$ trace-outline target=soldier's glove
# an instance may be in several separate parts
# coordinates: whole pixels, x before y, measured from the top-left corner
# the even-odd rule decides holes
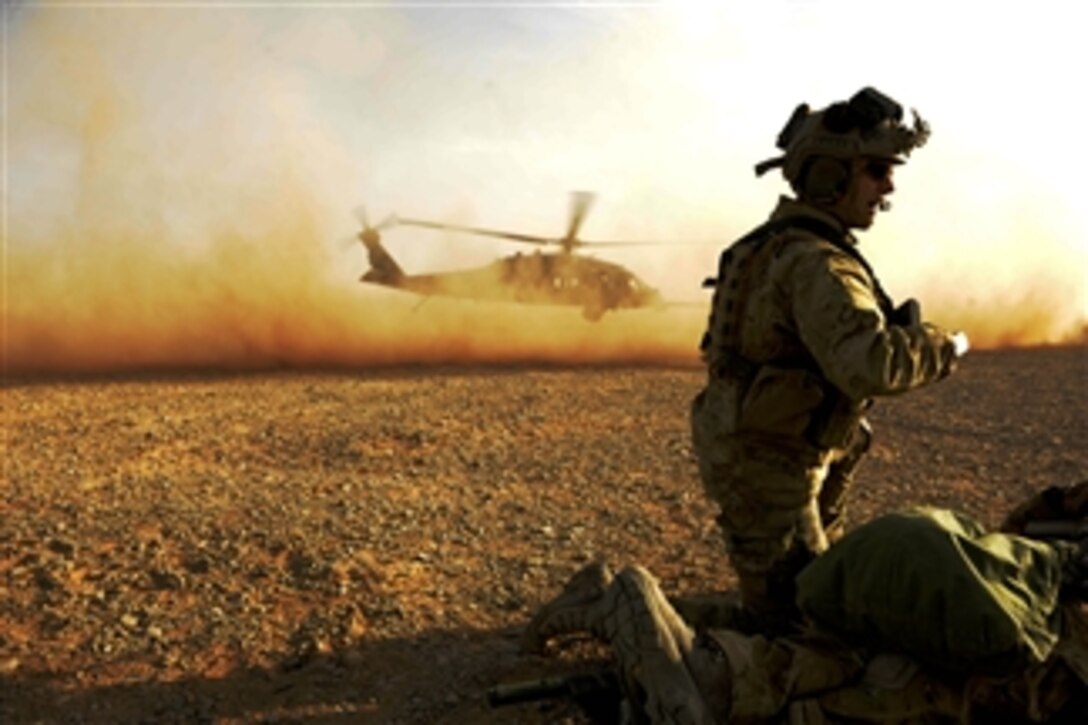
[[[955,369],[960,358],[964,356],[969,348],[969,342],[965,333],[961,332],[955,332],[947,335],[945,343],[942,350],[942,356],[947,355],[940,373],[940,378],[943,378],[951,374]]]
[[[922,321],[920,303],[915,299],[912,298],[907,300],[894,309],[888,321],[890,323],[897,326],[908,327],[915,327],[921,325]]]
[[[963,331],[959,331],[952,334],[951,339],[953,344],[954,354],[957,359],[964,356],[969,351],[969,341],[967,336]]]

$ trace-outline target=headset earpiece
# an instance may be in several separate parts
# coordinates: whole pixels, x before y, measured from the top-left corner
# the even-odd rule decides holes
[[[849,186],[851,174],[851,166],[848,160],[825,157],[814,157],[807,161],[801,175],[800,194],[805,199],[820,204],[833,204],[847,193]]]

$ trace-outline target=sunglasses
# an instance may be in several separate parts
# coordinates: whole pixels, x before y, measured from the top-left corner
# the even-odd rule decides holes
[[[890,176],[893,166],[890,162],[875,160],[871,160],[866,163],[864,169],[865,173],[873,180],[877,182],[883,182]]]

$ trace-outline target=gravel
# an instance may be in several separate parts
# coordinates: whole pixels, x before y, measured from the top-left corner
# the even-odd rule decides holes
[[[518,654],[517,634],[535,606],[555,593],[572,571],[593,558],[647,565],[669,593],[719,592],[734,582],[713,521],[714,510],[701,493],[689,441],[687,410],[704,377],[697,367],[471,368],[327,373],[289,372],[150,378],[10,381],[3,387],[3,475],[0,508],[0,722],[144,722],[581,722],[576,709],[562,703],[528,704],[491,712],[483,696],[491,684],[567,670],[601,656],[601,649],[584,643],[548,659]],[[855,522],[917,502],[953,507],[993,525],[1017,501],[1048,485],[1088,478],[1088,347],[973,352],[956,375],[939,385],[879,403],[872,414],[877,443],[861,469],[851,514]]]

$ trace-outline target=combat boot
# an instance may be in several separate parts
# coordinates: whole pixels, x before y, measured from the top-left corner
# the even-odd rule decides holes
[[[522,650],[527,653],[542,653],[551,637],[587,631],[597,634],[599,615],[593,605],[599,601],[613,580],[613,574],[607,565],[601,562],[595,562],[585,566],[571,577],[559,595],[539,608],[524,631],[521,640]]]
[[[630,566],[618,573],[605,594],[593,607],[601,634],[609,643],[619,666],[628,696],[653,723],[674,723],[678,725],[709,725],[719,721],[711,708],[720,705],[726,713],[729,703],[718,697],[707,699],[707,692],[714,693],[729,680],[723,679],[721,663],[696,645],[696,635],[670,604],[655,578],[641,566]]]

